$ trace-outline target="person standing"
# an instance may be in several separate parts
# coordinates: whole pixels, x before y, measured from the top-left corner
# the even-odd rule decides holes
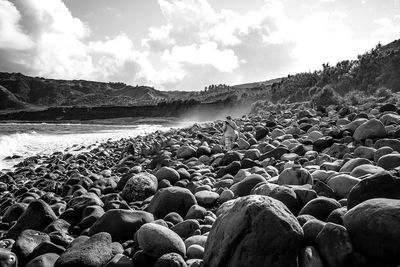
[[[232,119],[231,116],[227,116],[225,121],[224,124],[223,129],[222,129],[224,133],[225,147],[227,150],[231,150],[232,148],[232,144],[236,137],[238,128],[236,124]]]

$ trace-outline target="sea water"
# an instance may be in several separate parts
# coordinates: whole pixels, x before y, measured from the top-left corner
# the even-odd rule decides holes
[[[158,130],[165,131],[171,129],[172,125],[154,124],[120,125],[90,124],[68,123],[0,123],[0,170],[10,170],[16,164],[25,158],[39,154],[51,154],[58,151],[67,152],[75,152],[88,150],[103,142],[117,140],[124,138],[134,137],[138,135],[144,135]],[[14,156],[14,159],[5,159],[5,158]]]

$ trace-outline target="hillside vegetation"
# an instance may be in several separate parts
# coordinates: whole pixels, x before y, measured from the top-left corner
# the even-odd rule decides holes
[[[309,99],[319,92],[323,88],[328,85],[340,95],[343,96],[353,91],[361,92],[361,94],[371,95],[381,88],[386,88],[395,92],[400,91],[400,40],[397,40],[387,45],[383,46],[379,44],[374,48],[360,56],[355,60],[346,60],[339,62],[334,66],[327,64],[322,64],[322,70],[313,72],[301,73],[295,75],[291,75],[272,85],[270,95],[270,100],[288,103],[302,101]]]

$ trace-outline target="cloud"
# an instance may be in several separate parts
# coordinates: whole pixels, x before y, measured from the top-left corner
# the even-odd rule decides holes
[[[375,27],[371,34],[358,36],[349,22],[354,15],[352,10],[340,8],[339,1],[323,0],[328,3],[315,5],[313,1],[304,1],[300,7],[294,0],[264,0],[258,8],[242,13],[227,9],[216,9],[211,5],[212,1],[202,0],[157,0],[165,23],[157,27],[150,27],[147,36],[141,37],[141,45],[135,47],[133,41],[127,33],[117,33],[113,36],[100,39],[93,39],[89,25],[73,15],[62,0],[0,0],[0,71],[19,71],[29,75],[69,79],[89,79],[103,81],[120,81],[132,84],[145,84],[152,85],[160,89],[199,90],[210,84],[234,84],[259,81],[301,71],[314,70],[326,62],[334,63],[343,59],[352,58],[374,46],[379,41],[389,41],[400,32],[400,21],[398,17],[375,19]]]

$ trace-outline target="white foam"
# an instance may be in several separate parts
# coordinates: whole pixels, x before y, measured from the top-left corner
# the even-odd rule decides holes
[[[24,158],[40,154],[51,154],[57,151],[72,151],[78,149],[83,146],[87,146],[112,140],[118,140],[122,138],[128,138],[146,134],[160,130],[164,131],[172,128],[160,125],[151,125],[123,126],[97,125],[99,129],[97,129],[93,132],[86,132],[82,129],[82,125],[76,126],[80,128],[78,132],[73,133],[74,126],[68,125],[72,130],[50,133],[40,133],[34,130],[24,133],[16,133],[4,135],[0,135],[0,170],[9,169]],[[6,157],[16,155],[22,156],[22,158],[13,160],[2,160]],[[88,125],[88,131],[93,129],[93,125]]]

